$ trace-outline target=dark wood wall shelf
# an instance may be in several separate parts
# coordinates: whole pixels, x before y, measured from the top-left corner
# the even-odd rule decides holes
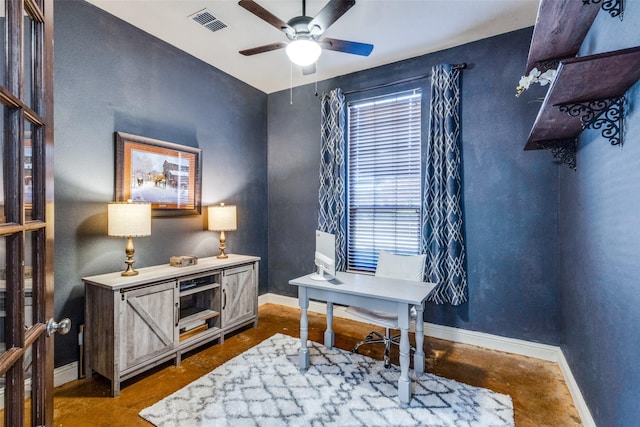
[[[532,129],[525,148],[526,150],[546,148],[544,142],[571,140],[576,139],[585,126],[580,116],[573,116],[561,110],[560,105],[580,103],[592,101],[609,100],[623,96],[628,89],[640,78],[640,47],[626,49],[582,57],[573,58],[561,61],[555,79],[547,93]]]
[[[549,88],[525,146],[525,150],[550,149],[554,156],[572,168],[576,167],[577,138],[585,128],[601,129],[603,137],[608,138],[612,145],[622,145],[624,132],[625,101],[624,94],[640,77],[640,47],[631,48],[581,57],[576,56],[597,14],[602,9],[613,17],[622,17],[625,0],[541,0],[531,44],[526,69],[527,75],[534,67],[543,72],[549,69],[557,69],[555,79]]]
[[[550,68],[554,68],[558,61],[576,56],[587,33],[600,9],[600,5],[594,3],[584,4],[582,0],[541,0],[539,7],[530,48],[526,69],[526,75],[535,67],[544,72]]]

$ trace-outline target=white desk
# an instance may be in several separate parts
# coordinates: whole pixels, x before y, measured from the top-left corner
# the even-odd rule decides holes
[[[338,272],[335,279],[330,281],[319,281],[311,279],[309,275],[290,280],[289,284],[298,286],[299,304],[301,311],[300,327],[301,347],[299,353],[299,366],[301,371],[307,370],[310,365],[310,357],[307,345],[308,335],[308,314],[309,298],[327,302],[327,327],[324,337],[324,345],[330,348],[334,346],[334,333],[332,329],[334,303],[357,306],[375,310],[397,313],[401,332],[400,351],[400,367],[401,373],[398,383],[398,393],[401,405],[408,405],[411,399],[411,383],[408,375],[410,359],[409,360],[410,347],[408,335],[410,320],[410,307],[414,305],[417,311],[416,332],[416,350],[414,356],[414,370],[423,374],[425,358],[423,347],[424,334],[423,313],[423,303],[436,284],[376,277],[372,275],[357,274]]]

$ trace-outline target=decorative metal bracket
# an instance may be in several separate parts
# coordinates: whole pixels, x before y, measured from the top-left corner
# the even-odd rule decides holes
[[[538,141],[537,145],[539,149],[549,149],[554,158],[558,159],[561,163],[565,164],[575,171],[576,167],[577,139],[561,139],[559,140],[554,140]]]
[[[560,62],[560,59],[548,59],[550,60],[545,60],[539,61],[535,63],[535,67],[541,72],[544,72],[550,69],[554,69],[555,71],[558,67]]]
[[[612,16],[610,17],[615,17],[619,16],[621,20],[623,19],[624,7],[624,0],[583,0],[583,4],[586,5],[591,4],[589,3],[596,4],[602,2],[602,9],[607,12]]]
[[[611,145],[623,145],[624,121],[625,113],[624,108],[625,100],[625,96],[616,97],[597,100],[556,104],[560,111],[568,114],[573,117],[579,117],[581,122],[582,128],[602,129],[601,133],[603,137],[608,139]]]

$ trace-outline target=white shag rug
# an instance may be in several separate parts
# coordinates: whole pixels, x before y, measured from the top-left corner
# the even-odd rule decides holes
[[[335,348],[329,349],[318,343],[310,342],[311,365],[307,372],[301,373],[298,368],[299,339],[281,334],[276,334],[162,400],[140,412],[140,416],[157,426],[231,426],[235,427],[252,426],[443,426],[514,426],[512,401],[509,396],[428,374],[416,374],[411,370],[413,397],[408,408],[401,407],[397,393],[397,381],[400,375],[399,369],[385,369],[383,362]]]

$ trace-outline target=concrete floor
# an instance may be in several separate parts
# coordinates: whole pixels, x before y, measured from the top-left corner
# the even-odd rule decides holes
[[[258,327],[247,329],[226,339],[224,344],[205,347],[184,358],[180,366],[165,364],[123,383],[121,395],[115,398],[109,397],[109,382],[96,374],[90,379],[81,379],[56,388],[54,398],[54,421],[56,426],[150,426],[137,415],[139,411],[186,385],[230,359],[276,333],[299,337],[299,310],[271,304],[260,306]],[[427,371],[437,375],[510,395],[513,399],[516,426],[555,426],[570,427],[582,425],[578,414],[558,366],[554,363],[447,341],[426,338]],[[337,318],[334,322],[336,347],[349,350],[372,329],[369,325]],[[324,315],[309,313],[309,339],[322,343],[325,326]],[[382,345],[369,345],[361,348],[361,353],[382,360]],[[392,355],[392,362],[397,363],[398,355],[396,350]]]

